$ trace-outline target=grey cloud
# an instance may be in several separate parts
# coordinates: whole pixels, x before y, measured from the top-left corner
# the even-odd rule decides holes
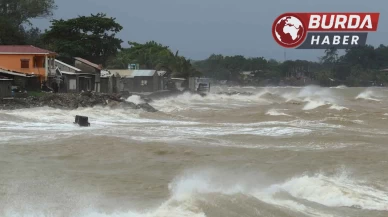
[[[316,60],[323,52],[319,50],[311,50],[283,49],[276,44],[271,35],[271,28],[273,20],[279,15],[286,12],[336,12],[340,11],[351,12],[381,12],[378,33],[369,33],[367,43],[377,46],[382,43],[386,43],[387,23],[386,15],[388,11],[388,2],[384,0],[367,1],[361,0],[328,0],[322,1],[300,0],[295,1],[287,0],[268,1],[250,0],[109,0],[56,0],[59,7],[55,14],[54,18],[62,18],[66,19],[81,15],[87,15],[91,13],[104,12],[110,16],[116,17],[119,23],[125,27],[119,36],[125,41],[132,41],[145,42],[149,40],[154,40],[169,46],[174,50],[180,50],[181,54],[193,59],[203,59],[214,53],[220,53],[226,55],[262,56],[279,60],[284,60],[284,50],[287,54],[287,59],[299,59]],[[35,20],[34,23],[41,28],[48,28],[49,24],[48,20]]]

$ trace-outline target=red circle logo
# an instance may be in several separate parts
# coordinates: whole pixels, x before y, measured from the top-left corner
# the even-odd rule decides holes
[[[284,47],[289,48],[293,48],[298,46],[303,43],[306,37],[307,33],[305,26],[302,20],[303,19],[297,18],[299,17],[294,14],[282,14],[276,19],[275,20],[272,27],[272,33],[273,37],[278,44]]]

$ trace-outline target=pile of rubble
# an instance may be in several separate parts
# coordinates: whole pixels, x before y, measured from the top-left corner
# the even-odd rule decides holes
[[[9,99],[0,100],[0,109],[10,110],[17,109],[40,107],[48,106],[49,107],[61,109],[76,109],[82,107],[107,106],[113,108],[121,108],[138,109],[142,109],[148,112],[157,112],[157,110],[147,103],[151,101],[147,98],[143,98],[144,103],[137,104],[124,100],[130,96],[130,94],[107,94],[91,92],[83,92],[78,94],[76,93],[46,93],[39,97],[33,96],[29,96],[25,98],[21,98]]]
[[[219,92],[216,94],[222,95],[226,95],[230,96],[235,95],[241,95],[250,96],[255,94],[248,92],[242,92],[234,91],[232,92]]]

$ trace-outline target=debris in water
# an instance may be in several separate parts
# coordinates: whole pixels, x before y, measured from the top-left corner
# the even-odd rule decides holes
[[[87,127],[91,125],[90,124],[88,121],[88,117],[84,116],[82,116],[76,115],[75,118],[75,122],[73,123],[80,125],[78,126],[83,126]]]

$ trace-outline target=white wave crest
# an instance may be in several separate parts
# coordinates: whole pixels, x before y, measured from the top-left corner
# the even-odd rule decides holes
[[[342,106],[336,105],[335,104],[333,105],[328,109],[341,111],[344,110],[348,110],[348,108]]]
[[[266,115],[275,116],[291,116],[287,114],[279,111],[275,109],[273,109],[269,110],[266,114]]]
[[[318,101],[314,100],[306,99],[307,104],[303,107],[303,110],[312,110],[322,106],[326,105],[327,103],[323,101]]]
[[[349,88],[345,85],[340,85],[336,87],[332,87],[330,88],[339,89],[344,89]]]
[[[361,182],[356,182],[348,173],[343,171],[331,176],[320,173],[311,176],[307,175],[298,176],[279,184],[265,185],[264,177],[258,174],[251,173],[234,176],[212,170],[207,170],[196,173],[190,173],[180,177],[171,183],[169,187],[174,196],[182,200],[193,197],[193,195],[200,194],[219,193],[227,195],[239,194],[239,193],[255,197],[259,200],[272,204],[288,207],[300,212],[313,212],[315,211],[305,205],[288,198],[282,198],[274,195],[280,192],[285,192],[297,198],[306,200],[330,207],[352,207],[370,210],[388,211],[388,192],[384,191],[368,186]]]
[[[143,98],[142,100],[140,96],[136,95],[133,95],[129,97],[126,99],[127,102],[131,102],[136,104],[140,104],[145,102],[144,101]]]
[[[351,178],[347,173],[340,173],[333,176],[327,176],[323,174],[317,174],[313,176],[304,175],[304,176],[293,178],[279,185],[271,186],[278,191],[286,191],[296,198],[300,198],[331,207],[355,207],[363,209],[372,210],[388,211],[388,192],[382,191],[366,185],[360,184],[353,180]]]
[[[368,89],[362,92],[357,96],[356,97],[355,99],[360,99],[374,101],[380,102],[382,100],[377,99],[376,93],[372,90],[370,89]]]

